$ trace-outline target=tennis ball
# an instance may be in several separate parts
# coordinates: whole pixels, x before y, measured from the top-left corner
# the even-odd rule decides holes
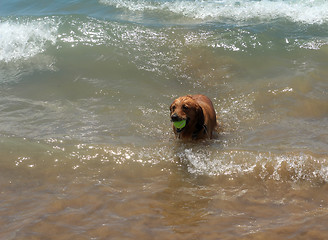
[[[174,127],[178,129],[181,129],[185,127],[186,125],[186,120],[181,120],[183,121],[177,121],[173,122]]]

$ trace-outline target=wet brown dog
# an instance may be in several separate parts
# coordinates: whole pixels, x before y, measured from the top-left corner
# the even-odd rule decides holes
[[[186,124],[181,128],[176,128],[173,124],[173,128],[176,138],[186,140],[194,140],[199,139],[212,138],[217,126],[216,114],[211,100],[207,97],[203,95],[189,95],[181,97],[174,100],[170,107],[170,114],[172,122],[179,122],[185,120]]]

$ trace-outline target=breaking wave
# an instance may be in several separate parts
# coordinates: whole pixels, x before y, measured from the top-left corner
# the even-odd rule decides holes
[[[47,18],[40,18],[32,20],[31,19],[19,20],[6,20],[0,21],[0,48],[1,52],[0,57],[0,61],[8,62],[17,60],[22,59],[26,59],[34,56],[45,51],[48,46],[56,44],[57,37],[58,23],[54,19],[46,17]]]
[[[218,21],[229,19],[236,21],[251,21],[255,19],[260,19],[266,21],[270,21],[282,18],[290,20],[288,21],[310,24],[320,24],[327,23],[328,19],[327,10],[328,12],[328,2],[320,0],[307,1],[305,0],[300,1],[268,0],[261,1],[247,0],[218,0],[200,1],[196,0],[192,1],[178,0],[168,1],[126,0],[100,0],[100,3],[122,9],[135,12],[159,12],[175,14],[190,18],[213,21],[213,20]]]

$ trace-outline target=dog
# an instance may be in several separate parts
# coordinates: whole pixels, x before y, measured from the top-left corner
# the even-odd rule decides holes
[[[173,123],[173,130],[175,134],[176,138],[185,140],[211,139],[215,135],[215,131],[218,125],[217,123],[216,114],[211,100],[207,96],[203,95],[186,95],[178,98],[174,100],[170,107],[170,116]],[[179,123],[182,123],[182,126],[178,126]]]

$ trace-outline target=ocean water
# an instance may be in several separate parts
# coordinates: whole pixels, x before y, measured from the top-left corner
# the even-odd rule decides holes
[[[324,0],[111,0],[39,1],[1,0],[0,8],[0,239],[328,239],[328,52],[328,2]],[[169,116],[169,106],[175,98],[187,94],[205,94],[212,99],[222,130],[218,139],[185,143],[174,139]]]

